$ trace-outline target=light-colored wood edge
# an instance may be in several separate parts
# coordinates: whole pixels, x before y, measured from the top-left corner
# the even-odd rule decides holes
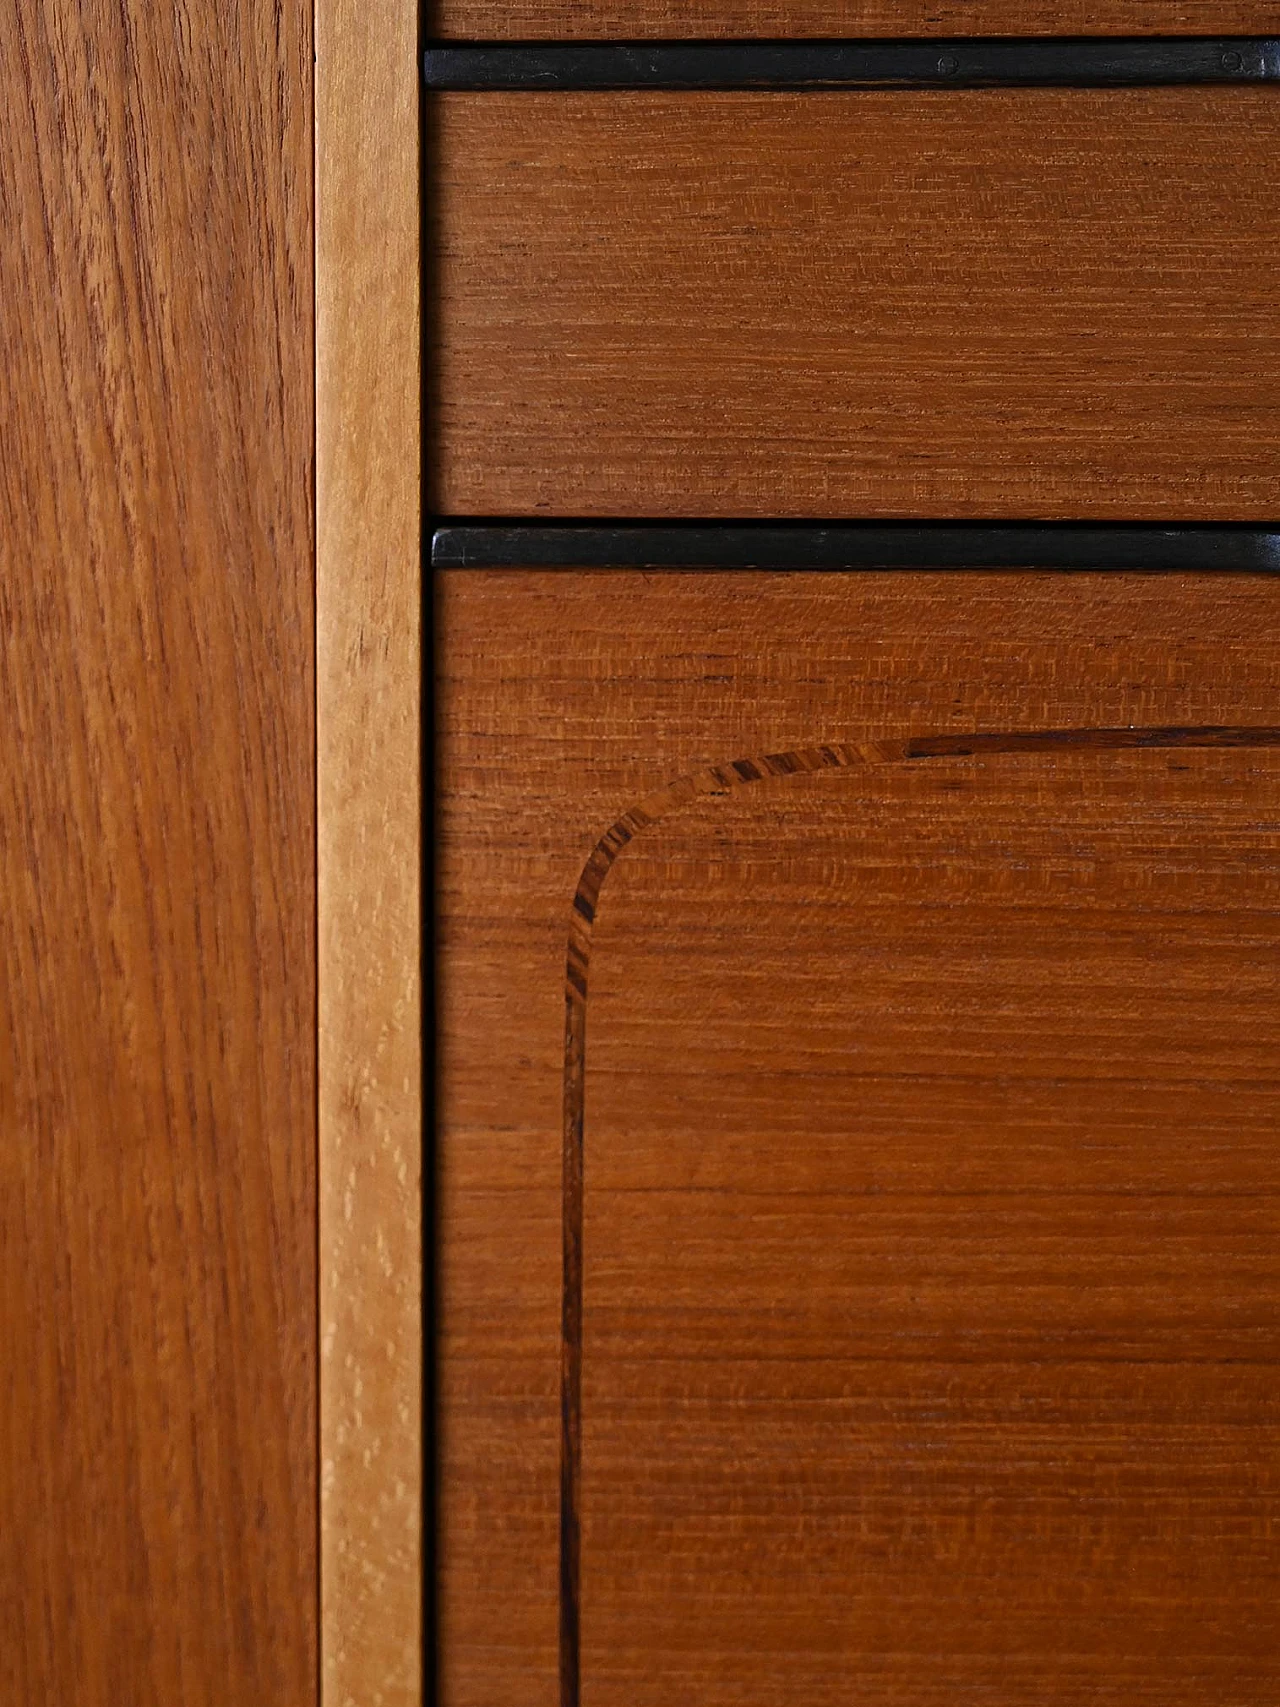
[[[416,8],[407,0],[316,0],[317,597],[321,1694],[325,1707],[416,1707],[422,1700],[422,1345],[421,648],[419,139]]]

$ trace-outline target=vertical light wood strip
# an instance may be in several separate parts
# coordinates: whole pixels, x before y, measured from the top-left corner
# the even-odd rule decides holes
[[[317,0],[317,576],[322,1690],[325,1707],[401,1707],[422,1700],[419,211],[416,17],[409,0]]]

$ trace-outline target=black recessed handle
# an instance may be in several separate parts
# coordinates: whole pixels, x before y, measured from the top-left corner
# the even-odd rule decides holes
[[[1104,87],[1252,83],[1280,80],[1280,38],[1223,37],[1219,38],[1077,38],[839,41],[703,41],[495,43],[435,44],[424,51],[424,82],[430,90],[501,91],[658,89],[687,90],[998,87]]]
[[[1280,573],[1280,530],[1222,523],[1192,525],[1056,523],[667,523],[532,523],[514,521],[499,524],[454,522],[437,526],[430,547],[434,568],[613,568],[756,569],[779,571],[1002,569]]]

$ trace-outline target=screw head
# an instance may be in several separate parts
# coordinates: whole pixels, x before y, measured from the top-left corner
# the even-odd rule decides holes
[[[1243,56],[1234,49],[1223,53],[1221,60],[1222,68],[1229,73],[1235,73],[1243,70]]]
[[[937,69],[940,74],[946,76],[954,75],[958,69],[959,65],[958,59],[953,54],[942,54],[937,61]]]

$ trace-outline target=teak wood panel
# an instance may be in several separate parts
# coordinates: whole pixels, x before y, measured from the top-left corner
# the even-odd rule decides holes
[[[769,94],[448,94],[432,98],[431,187],[436,302],[430,460],[434,509],[443,515],[925,517],[1267,520],[1280,510],[1280,415],[1271,378],[1280,355],[1280,216],[1272,168],[1280,133],[1280,103],[1270,88]]]
[[[1261,751],[1207,752],[1171,731],[1148,751],[1006,750],[999,736],[974,759],[819,750],[738,775],[636,830],[601,893],[584,1012],[586,1027],[582,1296],[581,1670],[586,1701],[659,1704],[685,1684],[703,1702],[901,1702],[1131,1699],[1136,1683],[1168,1703],[1271,1698],[1280,1683],[1276,1368],[1280,1339],[1277,951],[1280,947],[1280,727]]]
[[[428,11],[432,34],[466,40],[586,38],[852,37],[1171,35],[1265,34],[1277,29],[1276,13],[1252,0],[1036,0],[864,0],[854,6],[835,0],[440,0]]]
[[[660,1701],[682,1686],[708,1702],[874,1701],[1255,1702],[1275,1693],[1277,1159],[1277,749],[1183,746],[1226,724],[1275,742],[1274,583],[1242,576],[449,574],[440,577],[442,1070],[442,1652],[447,1702],[557,1701],[559,1431],[565,946],[586,918],[568,904],[601,832],[670,779],[738,757],[850,744],[855,756],[904,757],[908,737],[934,737],[924,761],[749,781],[741,768],[636,832],[599,895],[587,1006],[583,1215],[581,1700]],[[1057,751],[941,752],[1053,730],[1094,731]]]
[[[0,1700],[15,1707],[301,1707],[316,1700],[314,739],[312,637],[311,29],[308,9],[249,0],[233,8],[22,0],[0,7],[0,85],[6,113],[0,256],[0,694],[4,723],[0,821]]]

